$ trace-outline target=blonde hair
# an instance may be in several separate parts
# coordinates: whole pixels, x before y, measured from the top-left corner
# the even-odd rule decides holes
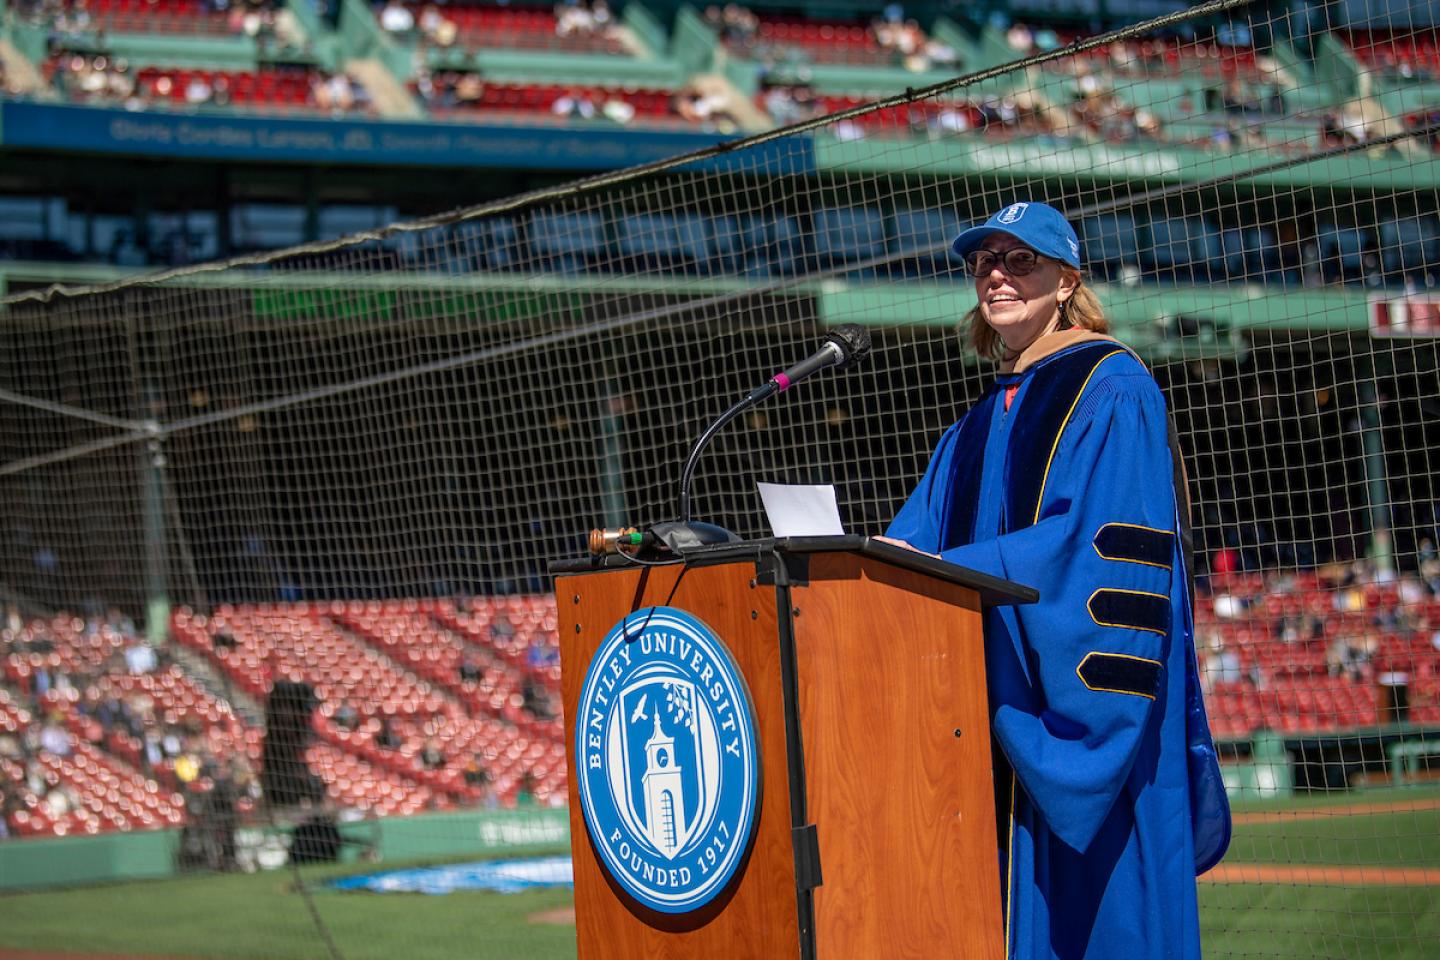
[[[1076,285],[1070,297],[1060,304],[1060,329],[1078,328],[1097,333],[1109,333],[1109,324],[1098,296],[1085,282],[1081,274],[1068,265],[1062,265],[1062,271],[1074,278]],[[1003,356],[1005,347],[997,332],[985,322],[978,304],[965,315],[961,323],[962,331],[967,331],[970,346],[983,358],[997,360]]]

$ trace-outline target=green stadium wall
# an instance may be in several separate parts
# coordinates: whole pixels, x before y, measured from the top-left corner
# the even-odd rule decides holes
[[[568,850],[569,838],[568,815],[564,809],[522,808],[512,810],[441,813],[340,824],[342,833],[356,844],[372,846],[382,861],[398,861],[514,853]],[[98,836],[33,838],[0,842],[0,891],[31,890],[177,876],[176,860],[180,841],[180,830],[116,832]]]
[[[179,830],[141,831],[80,837],[47,837],[8,841],[0,845],[0,891],[34,889],[167,877],[174,874]]]

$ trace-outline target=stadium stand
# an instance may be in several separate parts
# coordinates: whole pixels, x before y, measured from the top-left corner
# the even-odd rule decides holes
[[[1367,68],[1378,73],[1386,80],[1433,80],[1440,76],[1440,43],[1434,30],[1405,31],[1389,29],[1352,30],[1343,31],[1340,35],[1351,53]]]
[[[336,30],[306,5],[265,2],[220,5],[198,0],[21,3],[14,6],[16,47],[43,53],[36,61],[54,93],[73,103],[224,113],[376,116],[398,109],[366,84],[390,87],[424,119],[552,127],[562,125],[738,132],[758,123],[784,124],[850,108],[960,68],[1056,48],[1082,35],[1070,24],[975,22],[963,28],[940,16],[922,26],[890,7],[872,21],[821,21],[727,5],[678,13],[671,24],[648,23],[628,4],[616,15],[602,1],[549,8],[466,2],[441,5],[394,2],[346,6],[347,30]],[[1023,94],[983,87],[964,99],[877,111],[817,134],[822,137],[971,138],[1038,145],[1151,144],[1221,153],[1261,146],[1281,157],[1361,141],[1381,128],[1317,77],[1314,62],[1242,26],[1219,25],[1192,37],[1151,35],[1050,64]],[[1134,232],[1086,229],[1091,270],[1105,280],[1395,286],[1433,283],[1440,251],[1429,211],[1379,211],[1374,234],[1341,224],[1303,220],[1260,228],[1245,223],[1156,219],[1134,210]],[[563,240],[540,224],[507,224],[496,243],[458,242],[453,260],[432,256],[426,269],[501,269],[527,258],[553,271],[652,270],[680,262],[705,273],[762,277],[796,272],[775,245],[811,262],[845,266],[849,261],[802,239],[819,234],[774,223],[691,222],[652,249],[636,249],[638,234],[624,215]],[[0,257],[33,260],[100,259],[126,266],[172,265],[335,235],[295,206],[292,230],[257,230],[235,226],[255,219],[238,207],[230,212],[195,210],[181,227],[122,228],[100,223],[74,232],[82,246],[15,222],[0,230]],[[1434,31],[1349,31],[1310,52],[1316,57],[1353,58],[1355,70],[1375,72],[1382,100],[1403,79],[1406,124],[1425,124]],[[904,258],[907,211],[856,207],[847,217],[888,222],[872,254],[898,258],[890,274],[917,275],[918,260]],[[932,255],[926,276],[949,277],[952,264]],[[1142,235],[1161,240],[1143,260],[1134,248]],[[805,226],[813,211],[781,211]],[[681,35],[699,48],[683,53]],[[215,235],[227,220],[231,236]]]
[[[178,645],[209,659],[236,688],[230,696],[263,700],[274,678],[310,680],[324,699],[305,758],[334,805],[370,816],[398,815],[461,806],[513,804],[522,790],[542,804],[564,798],[565,786],[553,604],[548,599],[510,599],[272,606],[218,610],[208,618],[177,610],[171,634]],[[64,615],[40,620],[11,617],[3,637],[4,681],[0,686],[0,759],[8,825],[16,836],[156,828],[184,823],[186,811],[223,781],[239,793],[239,816],[260,816],[262,798],[256,781],[264,730],[258,718],[246,718],[192,674],[176,651],[162,650],[159,658],[125,626]]]
[[[565,755],[558,712],[558,639],[552,598],[504,597],[248,605],[218,608],[209,617],[179,609],[172,620],[172,642],[215,665],[240,697],[261,701],[276,678],[310,682],[322,701],[305,759],[335,805],[372,817],[515,801],[522,789],[541,803],[562,802],[566,791]],[[1,634],[4,674],[0,689],[0,759],[8,825],[16,837],[158,828],[183,823],[188,808],[223,780],[239,784],[241,817],[259,816],[262,726],[209,688],[173,650],[149,651],[123,617],[29,619],[12,614]],[[1289,736],[1322,736],[1398,723],[1440,724],[1440,601],[1413,576],[1380,583],[1361,563],[1269,574],[1216,572],[1202,578],[1196,613],[1197,641],[1213,728],[1222,740],[1243,740],[1268,730]]]
[[[593,37],[625,35],[618,18],[603,3],[552,9],[469,3],[441,7],[396,2],[356,8],[391,40],[409,72],[395,79],[431,119],[549,126],[594,123],[657,129],[739,130],[754,116],[783,124],[863,104],[894,90],[897,59],[892,35],[914,31],[902,13],[890,9],[871,23],[802,21],[734,6],[709,8],[696,20],[715,42],[757,70],[754,90],[685,82],[686,74],[663,48],[656,59],[635,57],[635,45],[592,46]],[[831,132],[840,137],[981,137],[994,141],[1155,143],[1220,152],[1262,141],[1277,154],[1309,151],[1369,136],[1371,129],[1327,100],[1322,84],[1307,83],[1302,64],[1260,45],[1241,28],[1190,39],[1148,36],[1053,65],[1026,96],[988,90],[954,102],[876,111]],[[201,109],[214,112],[373,114],[377,108],[365,86],[345,69],[346,56],[314,16],[300,17],[301,8],[267,3],[218,8],[196,1],[29,4],[16,7],[52,36],[42,67],[56,89],[73,103],[120,104],[132,109]],[[1129,281],[1345,284],[1372,287],[1434,282],[1438,256],[1433,217],[1400,211],[1380,217],[1374,236],[1339,223],[1298,223],[1278,236],[1274,228],[1185,218],[1156,220],[1133,211],[1135,232],[1086,229],[1091,268],[1099,277]],[[776,243],[810,262],[846,266],[831,248],[793,249],[814,231],[790,231],[782,219],[769,224],[689,223],[652,249],[637,249],[641,234],[624,217],[560,239],[540,223],[503,226],[499,243],[465,241],[474,268],[502,269],[532,253],[533,261],[562,272],[692,265],[705,273],[763,276],[795,272],[772,248]],[[175,230],[130,231],[131,241],[101,245],[100,255],[128,265],[180,264],[224,250],[262,249],[307,239],[307,219],[297,208],[294,229],[206,239],[205,220],[220,222],[216,213],[200,210],[175,243],[157,239]],[[969,44],[965,32],[942,18],[917,35],[925,44],[1010,55],[1052,49],[1080,36],[1072,26],[983,25]],[[1363,69],[1390,70],[1423,80],[1433,51],[1433,33],[1347,32],[1336,56],[1353,55]],[[907,211],[859,208],[846,215],[855,221],[884,218],[870,253],[903,260],[892,269],[914,276],[917,261],[902,258]],[[0,254],[27,259],[94,257],[97,251],[65,249],[63,241],[0,236]],[[197,45],[188,55],[209,62],[166,63],[163,40],[182,35],[245,49]],[[585,82],[541,80],[575,57],[598,70]],[[758,52],[781,47],[815,68],[810,80],[785,72],[794,60]],[[494,75],[485,54],[527,55]],[[1159,240],[1143,260],[1133,248],[1141,235]],[[928,276],[953,272],[944,258],[930,257]],[[637,64],[662,82],[637,82]],[[249,214],[231,214],[232,234]],[[150,238],[147,249],[133,249],[135,236]],[[1424,111],[1407,114],[1412,125],[1425,122]],[[803,225],[813,213],[786,211]],[[83,234],[91,239],[110,235],[104,227]]]
[[[753,64],[761,85],[747,89],[743,68],[732,75],[743,103],[714,103],[716,90],[687,94],[686,72],[668,49],[665,35],[638,37],[600,0],[545,8],[473,3],[435,5],[392,0],[355,12],[375,18],[369,27],[389,45],[397,89],[410,89],[437,119],[464,120],[521,113],[535,121],[549,114],[573,121],[602,117],[643,124],[678,118],[707,129],[737,130],[735,121],[707,123],[712,113],[730,112],[746,127],[750,102],[777,125],[840,109],[904,88],[907,72],[942,80],[987,46],[1013,56],[1053,50],[1082,36],[1073,26],[1021,22],[983,27],[977,39],[941,17],[928,31],[893,4],[872,22],[824,21],[750,10],[736,4],[709,7],[698,21],[732,62]],[[1243,25],[1224,25],[1192,39],[1163,34],[1115,44],[1048,64],[1039,95],[1019,103],[994,92],[896,128],[874,119],[840,135],[861,137],[883,128],[933,136],[1010,130],[1016,135],[1075,137],[1110,142],[1162,142],[1175,146],[1221,151],[1260,144],[1279,153],[1305,152],[1378,132],[1361,113],[1338,108],[1333,94],[1307,74],[1304,61],[1258,44]],[[60,85],[75,100],[112,99],[136,109],[180,103],[210,103],[229,109],[366,109],[367,89],[341,65],[354,41],[347,32],[330,36],[324,23],[301,7],[268,2],[216,6],[197,0],[105,0],[95,3],[32,3],[16,8],[49,37],[48,75],[76,78]],[[1348,31],[1330,55],[1355,58],[1358,67],[1390,80],[1422,81],[1430,77],[1436,50],[1433,32]],[[187,48],[183,62],[165,63],[156,42],[187,32],[213,45]],[[269,76],[285,65],[309,70],[310,95],[300,98],[294,81]],[[575,73],[564,58],[584,56],[588,81],[555,83],[555,76]],[[159,70],[162,91],[134,76],[143,66]],[[237,55],[254,61],[249,72],[232,68]],[[107,60],[101,78],[93,77],[97,57]],[[1424,112],[1410,108],[1411,125],[1423,122]],[[485,58],[492,53],[511,58],[498,63]]]
[[[486,757],[498,798],[512,798],[527,774],[536,779],[534,794],[543,801],[563,793],[563,757],[558,720],[546,707],[554,702],[559,677],[551,673],[488,669],[469,682],[460,673],[467,661],[506,660],[509,639],[485,647],[474,642],[480,630],[493,637],[488,625],[474,629],[470,619],[441,605],[407,610],[401,605],[375,608],[356,603],[326,607],[306,605],[223,608],[206,618],[180,611],[173,622],[177,640],[207,657],[249,694],[261,699],[277,678],[310,683],[323,704],[317,730],[327,742],[401,779],[435,788],[437,807],[477,797],[475,786],[463,782],[464,767],[479,753]],[[420,755],[432,739],[443,752],[446,760],[427,770]],[[333,721],[346,702],[357,712],[355,728]],[[473,639],[469,648],[444,625],[448,619]],[[382,727],[397,739],[393,747],[376,746]],[[526,651],[537,641],[533,630],[525,630],[520,641]],[[216,646],[213,639],[222,634],[234,641]]]
[[[522,122],[608,120],[622,124],[634,123],[638,126],[686,126],[690,121],[678,109],[679,92],[673,90],[621,88],[585,85],[503,83],[485,82],[479,74],[454,71],[443,71],[429,76],[428,81],[415,80],[410,87],[425,100],[433,117],[452,118],[484,114],[487,120],[516,117]]]
[[[19,749],[0,755],[0,766],[9,785],[8,823],[17,836],[100,832],[131,829],[159,829],[183,822],[184,800],[179,794],[170,793],[117,758],[106,755],[87,742],[69,734],[62,726],[60,711],[53,709],[43,721],[17,702],[11,693],[0,687],[0,729],[13,738]],[[35,742],[33,750],[23,746],[33,730]]]
[[[465,3],[437,4],[393,1],[376,6],[376,16],[382,28],[402,41],[473,50],[503,47],[525,50],[622,55],[631,53],[621,40],[606,0],[574,1],[551,8]]]
[[[1266,71],[1261,70],[1259,54],[1246,38],[1230,37],[1223,43],[1215,39],[1197,42],[1186,42],[1177,37],[1156,35],[1097,46],[1080,56],[1117,76],[1142,77],[1176,77],[1197,76],[1210,81],[1233,78],[1256,82],[1263,81]],[[1085,38],[1088,34],[1075,30],[1056,29],[1047,34],[1017,23],[1006,34],[1007,41],[1017,52],[1029,55],[1069,45]],[[1047,69],[1064,69],[1051,63]]]
[[[363,87],[343,73],[330,74],[312,67],[264,67],[251,71],[232,71],[147,65],[135,71],[127,62],[98,55],[92,57],[61,52],[43,66],[44,75],[73,103],[121,103],[128,109],[230,107],[265,113],[368,111],[368,97]]]
[[[783,59],[796,56],[824,62],[884,63],[883,55],[875,36],[867,26],[859,23],[835,21],[827,22],[769,14],[760,15],[738,4],[729,4],[723,8],[713,5],[707,8],[704,17],[706,24],[717,32],[726,49],[732,56]]]
[[[363,85],[333,62],[328,69],[316,59],[312,39],[292,9],[274,0],[251,0],[236,4],[213,4],[199,0],[84,0],[66,3],[40,3],[21,6],[17,13],[33,28],[43,32],[46,56],[36,64],[50,89],[71,103],[120,104],[129,110],[195,108],[232,109],[269,114],[307,111],[370,112],[369,96]]]
[[[1283,61],[1274,50],[1260,50],[1244,26],[1224,26],[1208,35],[1186,40],[1172,35],[1157,35],[1103,45],[1078,56],[1049,62],[1044,71],[1062,84],[1048,87],[1057,102],[1068,101],[1071,121],[1090,136],[1109,142],[1153,141],[1202,150],[1227,151],[1256,146],[1281,154],[1304,154],[1325,146],[1323,131],[1337,122],[1327,96],[1314,90],[1292,61]],[[1016,24],[1005,33],[1005,43],[1017,53],[1034,54],[1071,44],[1085,35],[1075,30]]]
[[[973,131],[982,134],[989,140],[1001,142],[1019,137],[1040,135],[1054,132],[1055,126],[1047,111],[1031,97],[990,95],[971,100],[942,101],[933,100],[870,111],[838,127],[837,136],[850,139],[878,136],[893,138],[946,136]],[[807,86],[781,82],[766,84],[755,98],[756,105],[778,120],[789,123],[860,107],[881,97],[884,93],[818,94]]]
[[[250,0],[234,5],[205,2],[201,0],[61,0],[61,2],[21,3],[15,5],[21,12],[46,17],[58,34],[78,34],[93,30],[109,33],[208,35],[246,34],[254,37],[263,32],[273,32],[277,13],[282,5],[272,0]]]
[[[1316,734],[1386,722],[1434,723],[1440,720],[1440,604],[1416,579],[1381,586],[1363,572],[1336,570],[1300,571],[1267,580],[1257,575],[1215,575],[1210,580],[1211,593],[1196,606],[1197,647],[1211,693],[1209,705],[1213,729],[1219,737],[1247,737],[1264,728],[1287,733]],[[1403,715],[1379,698],[1380,692],[1400,685],[1407,689]]]
[[[715,32],[729,54],[738,58],[791,63],[803,62],[860,66],[902,66],[914,70],[927,70],[933,66],[954,67],[959,63],[955,50],[927,35],[916,20],[904,18],[898,5],[892,5],[874,22],[819,19],[753,11],[736,4],[706,7],[704,22]]]

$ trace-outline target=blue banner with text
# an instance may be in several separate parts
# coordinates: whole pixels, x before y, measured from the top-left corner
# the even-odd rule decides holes
[[[530,126],[251,116],[236,114],[147,112],[26,102],[0,102],[0,145],[6,148],[273,163],[338,164],[363,166],[478,167],[595,171],[619,169],[667,159],[717,145],[728,138],[697,132],[628,129],[616,126]],[[769,176],[806,173],[814,170],[814,151],[807,137],[788,137],[700,161],[695,167]]]

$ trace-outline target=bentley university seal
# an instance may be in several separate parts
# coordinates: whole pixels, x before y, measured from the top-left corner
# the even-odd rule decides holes
[[[756,821],[759,769],[753,710],[742,676],[721,640],[697,618],[682,610],[660,606],[639,609],[611,628],[589,665],[576,709],[575,743],[579,799],[593,844],[611,877],[643,906],[677,915],[701,908],[726,888],[743,858]]]

